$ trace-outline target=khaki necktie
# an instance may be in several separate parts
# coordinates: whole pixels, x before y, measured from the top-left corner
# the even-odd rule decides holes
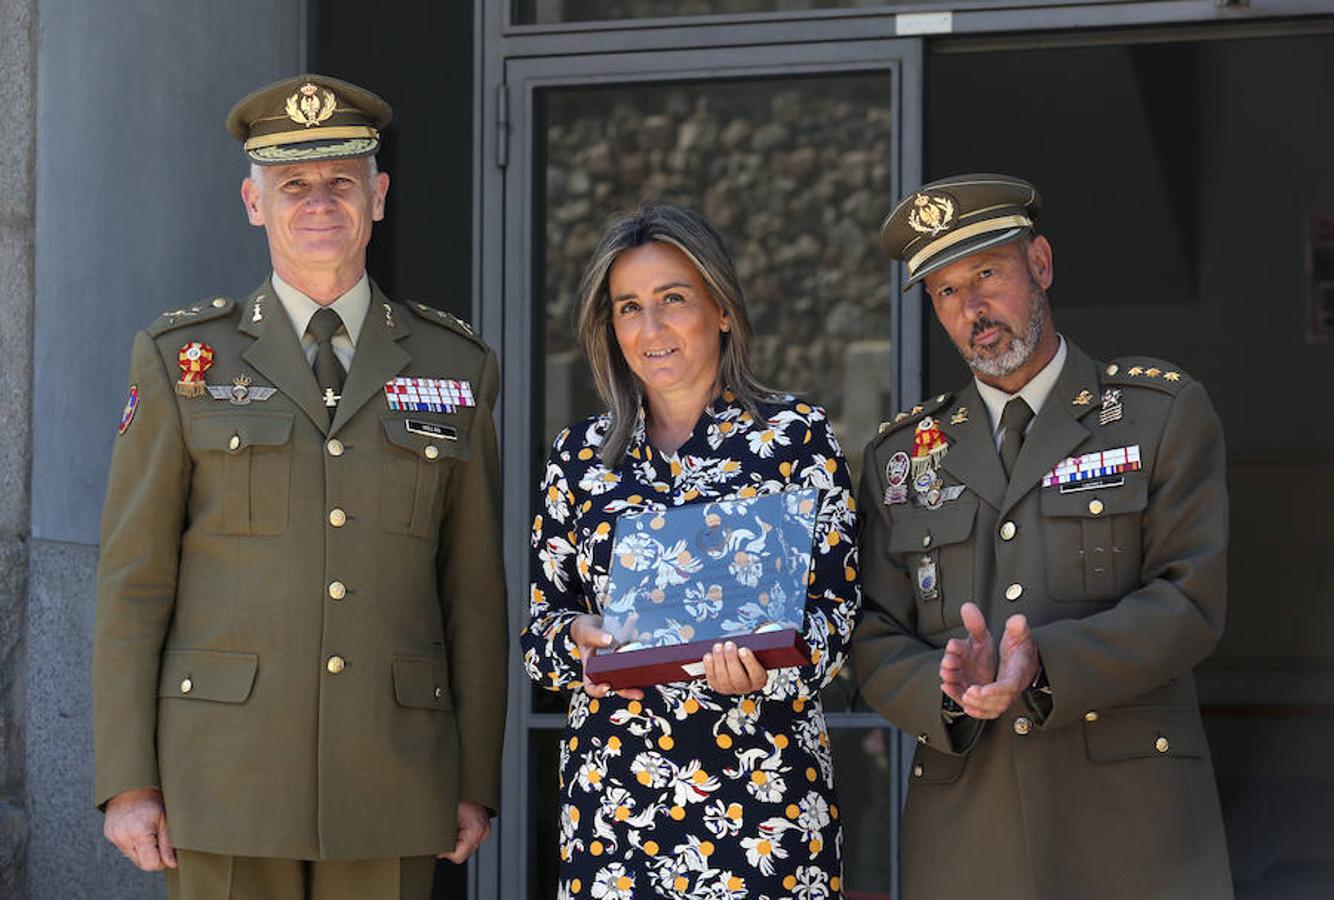
[[[341,394],[345,378],[345,370],[335,354],[332,345],[332,337],[343,325],[341,318],[333,308],[323,307],[315,312],[308,325],[308,332],[317,340],[317,350],[313,367],[324,404],[328,407],[331,421]]]
[[[1007,478],[1012,477],[1015,465],[1023,443],[1025,429],[1034,416],[1034,412],[1022,397],[1015,397],[1007,403],[1002,412],[1001,421],[1002,435],[1000,449],[1000,456]]]

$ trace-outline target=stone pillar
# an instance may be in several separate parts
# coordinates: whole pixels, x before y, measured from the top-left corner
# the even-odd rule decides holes
[[[34,287],[34,207],[36,36],[35,0],[0,0],[0,84],[4,84],[9,135],[0,144],[0,897],[23,897],[28,825],[25,809],[24,673],[30,499],[29,495]]]

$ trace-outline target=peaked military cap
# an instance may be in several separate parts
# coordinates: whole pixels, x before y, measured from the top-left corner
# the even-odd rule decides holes
[[[932,272],[973,253],[1014,240],[1035,226],[1042,201],[1034,185],[1017,177],[994,174],[965,174],[936,181],[925,185],[899,202],[882,225],[881,235],[888,254],[904,263],[908,276],[904,288],[910,287]]]
[[[227,129],[243,146],[251,160],[261,165],[284,165],[302,161],[344,159],[373,156],[379,148],[379,133],[392,119],[392,110],[388,103],[370,91],[341,80],[316,74],[307,74],[270,84],[247,95],[232,108],[226,119]]]

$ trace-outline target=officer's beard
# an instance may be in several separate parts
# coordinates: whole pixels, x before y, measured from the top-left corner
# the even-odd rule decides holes
[[[1018,335],[1005,323],[983,317],[975,322],[970,337],[970,341],[988,328],[997,328],[1010,336],[1008,348],[993,355],[985,355],[988,351],[974,351],[970,348],[958,347],[965,362],[978,374],[994,378],[1006,377],[1024,366],[1036,350],[1046,323],[1046,297],[1037,283],[1031,281],[1030,303],[1023,336]]]

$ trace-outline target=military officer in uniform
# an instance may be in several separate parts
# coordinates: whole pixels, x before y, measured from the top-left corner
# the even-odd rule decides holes
[[[909,285],[923,283],[940,323],[973,371],[974,380],[957,393],[934,397],[896,415],[866,449],[861,503],[864,617],[855,637],[854,662],[866,699],[894,724],[917,738],[900,845],[906,900],[972,896],[981,891],[991,900],[1094,898],[1229,898],[1232,892],[1216,787],[1190,670],[1213,650],[1224,624],[1227,515],[1222,428],[1203,387],[1175,364],[1142,356],[1095,362],[1054,329],[1047,293],[1053,279],[1053,247],[1037,232],[1038,190],[1019,178],[976,173],[926,184],[897,205],[882,228],[887,251],[905,264]]]
[[[108,838],[142,870],[167,869],[168,892],[174,898],[426,898],[437,854],[462,863],[486,837],[496,807],[505,706],[507,630],[498,523],[499,475],[492,412],[499,386],[496,356],[464,323],[427,305],[392,301],[366,276],[365,255],[373,223],[383,218],[388,181],[373,158],[391,109],[375,94],[335,79],[310,74],[262,88],[236,104],[226,122],[253,164],[241,191],[248,220],[266,231],[274,273],[242,299],[211,298],[169,310],[135,338],[127,404],[113,456],[102,527],[94,653],[96,792]]]

